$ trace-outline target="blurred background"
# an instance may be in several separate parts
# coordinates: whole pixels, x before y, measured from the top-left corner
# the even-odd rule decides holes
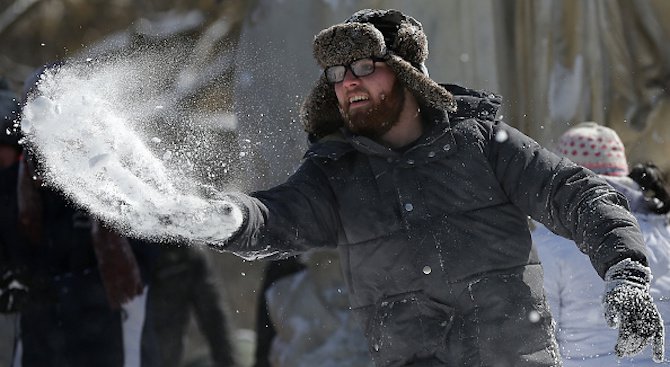
[[[311,40],[319,30],[343,20],[356,10],[372,7],[399,9],[421,21],[428,37],[430,54],[427,65],[433,80],[488,90],[503,95],[502,118],[551,149],[559,135],[577,122],[592,120],[614,128],[624,141],[631,163],[653,161],[666,172],[670,172],[670,57],[670,1],[664,0],[433,0],[393,1],[313,0],[0,0],[0,73],[15,93],[22,94],[25,80],[41,65],[59,60],[112,57],[147,48],[176,52],[185,59],[165,71],[170,75],[179,100],[190,101],[186,107],[215,122],[204,125],[210,134],[219,134],[225,144],[237,145],[244,154],[220,159],[232,163],[210,176],[212,185],[233,181],[244,190],[255,190],[282,182],[297,166],[307,145],[298,116],[299,104],[320,72],[311,55]],[[265,262],[246,262],[232,255],[207,252],[221,300],[227,310],[242,365],[252,365],[256,310]],[[201,333],[192,320],[185,341],[184,365],[196,363],[208,353]],[[1,367],[11,353],[11,315],[2,315]]]

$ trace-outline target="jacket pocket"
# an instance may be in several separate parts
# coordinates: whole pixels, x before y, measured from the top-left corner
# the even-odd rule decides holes
[[[551,366],[560,365],[558,348],[555,337],[554,323],[548,309],[543,292],[541,270],[536,264],[516,269],[506,274],[491,275],[470,284],[468,288],[469,295],[476,308],[476,312],[470,320],[474,327],[469,330],[469,336],[478,341],[477,346],[482,365],[517,366]]]
[[[375,306],[374,312],[367,325],[366,331],[370,345],[370,350],[375,361],[378,366],[402,366],[410,363],[415,360],[428,359],[435,356],[439,350],[446,348],[446,339],[454,318],[454,313],[453,309],[430,298],[421,292],[411,292],[388,297]]]

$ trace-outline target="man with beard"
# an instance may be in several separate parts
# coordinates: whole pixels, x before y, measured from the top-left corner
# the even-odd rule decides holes
[[[616,351],[619,356],[636,354],[650,344],[656,361],[663,360],[663,322],[648,292],[650,275],[641,233],[624,197],[592,172],[556,156],[495,116],[501,99],[493,94],[452,85],[439,85],[429,78],[424,63],[428,54],[427,41],[420,22],[395,10],[361,10],[342,23],[321,31],[314,39],[314,55],[324,72],[303,104],[303,120],[312,143],[300,168],[282,185],[249,195],[230,193],[226,210],[242,219],[239,228],[225,244],[212,246],[248,258],[289,256],[316,247],[338,247],[352,310],[356,314],[367,337],[370,352],[377,366],[557,366],[561,364],[551,316],[546,303],[542,283],[542,269],[529,235],[527,217],[532,217],[560,235],[576,241],[607,285],[603,301],[613,326],[620,328]]]

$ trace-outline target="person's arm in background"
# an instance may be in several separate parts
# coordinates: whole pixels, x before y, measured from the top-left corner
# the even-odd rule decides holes
[[[116,232],[109,229],[102,224],[94,220],[92,230],[94,252],[97,260],[99,269],[110,307],[117,309],[127,302],[142,293],[144,289],[144,284],[141,278],[140,271],[137,261],[127,238],[122,236]]]
[[[18,225],[19,229],[32,244],[39,244],[43,238],[43,205],[39,187],[42,181],[37,178],[34,165],[29,157],[24,155],[19,164],[19,170],[17,186],[18,214]]]
[[[211,356],[215,367],[231,367],[235,365],[234,351],[230,333],[228,318],[224,309],[222,306],[220,294],[214,281],[212,272],[207,260],[201,252],[197,249],[189,249],[190,253],[188,257],[193,273],[193,287],[191,291],[191,304],[193,308],[195,318],[200,330],[208,342]]]

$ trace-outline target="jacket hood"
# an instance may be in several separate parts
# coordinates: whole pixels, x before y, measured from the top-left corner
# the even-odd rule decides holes
[[[440,84],[441,87],[445,88],[448,92],[454,96],[456,106],[454,110],[449,111],[449,119],[458,119],[477,118],[485,120],[494,121],[498,111],[502,103],[502,97],[494,93],[488,91],[471,89],[454,84]]]

